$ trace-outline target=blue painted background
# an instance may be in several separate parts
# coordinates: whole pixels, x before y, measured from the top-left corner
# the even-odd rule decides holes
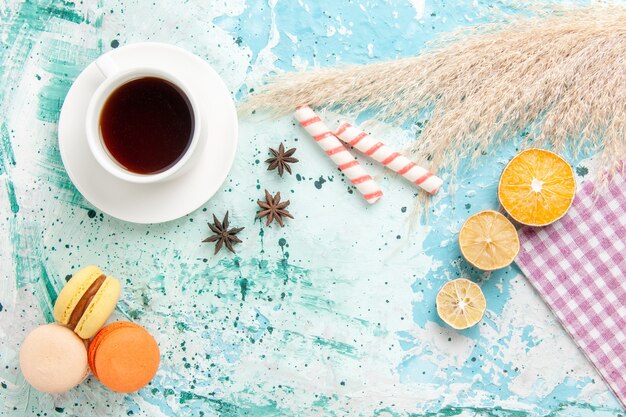
[[[615,399],[515,266],[490,274],[477,272],[462,259],[457,242],[458,229],[467,216],[483,209],[497,208],[496,181],[507,160],[516,153],[515,141],[482,157],[476,167],[464,166],[455,181],[446,172],[443,191],[423,208],[415,199],[419,190],[367,162],[386,193],[377,205],[368,208],[340,173],[288,116],[274,121],[264,117],[242,118],[239,149],[234,168],[219,193],[196,212],[168,224],[143,226],[124,223],[99,212],[77,192],[64,171],[58,151],[56,124],[65,94],[80,71],[101,53],[136,41],[170,42],[196,53],[217,69],[238,101],[274,73],[349,63],[364,63],[414,55],[439,33],[476,23],[499,21],[553,7],[550,2],[332,1],[83,1],[41,0],[0,3],[0,248],[0,415],[134,415],[277,416],[281,415],[470,416],[623,416]],[[162,350],[162,365],[152,384],[135,394],[123,395],[107,391],[93,377],[67,394],[53,397],[32,391],[19,373],[17,351],[28,330],[51,319],[51,307],[68,274],[91,262],[123,280],[124,291],[113,320],[132,319],[153,332]],[[479,326],[459,332],[447,328],[435,314],[434,295],[446,280],[464,275],[481,283],[489,309]],[[228,209],[233,224],[246,227],[236,256],[223,251],[214,256],[212,247],[200,242],[211,233],[206,225],[214,212],[220,218]],[[289,198],[295,219],[282,228],[253,221],[264,188]],[[280,142],[297,147],[294,175],[280,179],[262,163]],[[398,149],[414,139],[420,125],[401,129],[374,122],[370,130]],[[570,159],[581,182],[591,175],[594,160]]]

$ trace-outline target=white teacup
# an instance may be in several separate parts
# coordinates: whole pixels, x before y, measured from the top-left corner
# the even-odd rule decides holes
[[[97,162],[107,171],[114,176],[125,181],[135,183],[154,183],[169,180],[188,170],[196,162],[194,156],[201,152],[203,145],[200,134],[201,120],[198,103],[191,90],[182,80],[172,73],[155,67],[142,67],[120,70],[113,58],[106,54],[96,60],[95,64],[106,78],[98,87],[90,100],[87,111],[86,130],[87,141],[90,149]],[[154,77],[162,79],[174,85],[186,96],[192,117],[192,135],[188,147],[175,164],[163,171],[151,174],[141,174],[130,171],[123,166],[110,154],[103,140],[100,125],[100,117],[104,106],[111,94],[119,87],[133,80],[145,77]]]

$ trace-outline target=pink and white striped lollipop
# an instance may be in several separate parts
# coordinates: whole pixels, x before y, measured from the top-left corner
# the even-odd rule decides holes
[[[368,203],[372,204],[376,202],[383,194],[382,190],[372,178],[330,130],[327,126],[314,112],[310,107],[306,106],[296,108],[295,117],[299,123],[313,138],[318,144],[343,172],[362,195]]]
[[[374,159],[391,170],[396,172],[423,189],[430,194],[435,194],[439,189],[443,181],[438,177],[382,143],[374,139],[359,129],[344,121],[338,129],[335,134],[338,138]]]

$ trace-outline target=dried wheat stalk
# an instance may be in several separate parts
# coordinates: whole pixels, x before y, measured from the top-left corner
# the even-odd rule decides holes
[[[597,7],[593,9],[579,9],[544,17],[534,17],[514,22],[503,28],[480,26],[454,34],[454,39],[418,56],[387,62],[280,75],[239,106],[242,113],[257,109],[268,109],[273,116],[289,113],[298,105],[333,108],[352,113],[374,108],[382,120],[404,122],[427,114],[428,120],[418,138],[409,148],[419,159],[430,159],[433,168],[457,166],[462,157],[477,155],[503,140],[511,140],[525,129],[534,146],[552,146],[558,150],[570,145],[576,152],[581,146],[602,147],[603,166],[615,168],[626,153],[626,7]]]

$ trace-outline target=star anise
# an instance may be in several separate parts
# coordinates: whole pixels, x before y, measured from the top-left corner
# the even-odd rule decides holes
[[[290,174],[292,173],[289,163],[296,163],[300,161],[292,156],[296,151],[296,148],[292,148],[286,151],[282,141],[279,146],[278,151],[274,149],[270,148],[270,152],[275,156],[264,161],[269,164],[268,170],[278,169],[278,174],[282,177],[285,170]]]
[[[243,242],[239,238],[234,235],[242,231],[245,227],[234,228],[228,229],[229,223],[228,217],[229,213],[227,211],[222,222],[220,222],[213,214],[213,224],[209,223],[208,224],[211,230],[215,234],[202,241],[205,242],[216,242],[214,255],[222,248],[224,244],[232,253],[236,253],[232,245],[234,244]]]
[[[267,218],[266,226],[269,226],[274,219],[279,223],[281,227],[284,226],[283,217],[288,217],[292,219],[295,217],[285,209],[290,204],[289,200],[281,202],[280,192],[277,192],[274,197],[265,189],[265,201],[258,200],[257,203],[263,210],[257,213],[256,218],[268,217]]]

